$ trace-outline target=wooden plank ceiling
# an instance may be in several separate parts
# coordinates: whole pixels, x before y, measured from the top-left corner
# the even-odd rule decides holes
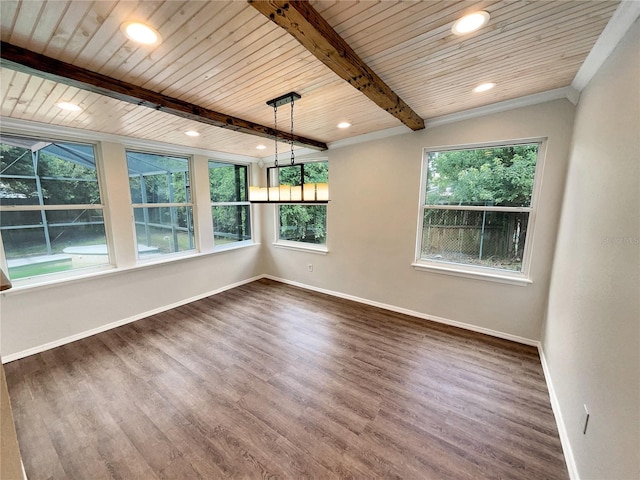
[[[273,126],[273,111],[264,102],[293,90],[303,95],[295,105],[295,134],[328,143],[401,125],[400,121],[383,110],[335,74],[294,39],[244,1],[29,1],[0,1],[0,16],[2,41],[202,107],[264,125]],[[568,86],[620,2],[616,1],[441,1],[315,1],[311,4],[369,67],[421,117],[427,119],[505,100]],[[253,156],[273,154],[273,141],[206,125],[4,68],[0,70],[1,116],[9,117]],[[132,19],[154,25],[164,40],[156,47],[142,47],[125,38],[119,25]],[[477,32],[461,38],[451,33],[451,26],[462,14],[481,9],[492,14],[489,24]],[[54,105],[62,100],[81,104],[82,112],[64,112]],[[489,80],[498,86],[482,94],[472,94],[472,87]],[[288,126],[288,109],[280,108],[279,121]],[[342,121],[349,121],[353,127],[342,131],[335,126]],[[197,130],[203,135],[193,138],[184,135],[185,130]],[[268,149],[256,151],[258,143]]]

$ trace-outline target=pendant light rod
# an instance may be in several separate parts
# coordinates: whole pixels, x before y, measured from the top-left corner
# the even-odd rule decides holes
[[[289,92],[289,93],[268,101],[266,103],[273,108],[279,107],[293,102],[300,99],[302,96],[294,92]]]
[[[278,152],[277,147],[278,137],[274,134],[275,152],[274,167],[268,168],[266,178],[267,187],[249,186],[249,202],[254,203],[289,204],[327,204],[329,200],[328,183],[305,183],[304,164],[300,164],[300,185],[282,185],[272,186],[270,171],[286,168],[278,164]],[[274,111],[274,129],[277,133],[277,111],[280,106],[291,104],[290,125],[290,134],[293,138],[294,120],[293,116],[294,104],[302,96],[294,92],[290,92],[266,102]],[[291,164],[286,167],[294,167],[295,156],[293,147],[294,143],[290,141],[291,151]]]

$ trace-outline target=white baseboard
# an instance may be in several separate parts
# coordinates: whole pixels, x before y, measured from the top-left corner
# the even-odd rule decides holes
[[[538,343],[538,350],[550,398],[552,408],[555,418],[569,475],[571,480],[580,480],[579,474],[571,446],[568,434],[554,387],[542,345],[539,341]]]
[[[22,351],[2,357],[3,364],[45,351],[54,348],[100,333],[168,310],[220,293],[227,290],[261,279],[265,275],[260,275],[245,280],[221,287],[217,289],[148,311],[123,319],[110,323],[82,332],[50,342]]]
[[[262,277],[283,283],[345,299],[399,313],[456,327],[512,341],[523,344],[537,347],[539,343],[538,341],[494,330],[440,317],[427,314],[400,307],[379,302],[335,291],[325,289],[289,280],[284,279],[267,274]]]
[[[523,344],[537,347],[549,393],[552,408],[555,418],[568,470],[571,480],[580,480],[560,408],[541,343],[538,341],[482,327],[427,314],[339,292],[313,286],[289,280],[266,274],[262,274],[245,280],[224,286],[214,290],[114,322],[67,337],[3,357],[1,363],[6,363],[35,354],[118,327],[222,292],[260,279],[266,278],[286,284],[380,308],[391,311],[464,329]]]
[[[211,291],[126,318],[66,337],[15,353],[3,356],[1,360],[3,364],[45,351],[69,343],[124,325],[192,302],[263,278],[267,278],[283,283],[345,299],[399,313],[477,332],[527,345],[538,346],[538,342],[534,340],[482,327],[427,314],[339,292],[321,288],[265,274],[263,274],[242,281],[227,285]]]

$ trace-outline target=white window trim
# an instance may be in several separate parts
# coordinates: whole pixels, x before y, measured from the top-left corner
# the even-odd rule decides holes
[[[507,270],[493,269],[484,267],[475,267],[470,265],[447,263],[441,261],[442,265],[436,265],[437,261],[431,261],[427,264],[423,259],[422,263],[412,263],[415,270],[455,276],[473,279],[490,281],[500,283],[524,286],[534,283],[532,280],[519,272],[514,272],[510,275]]]
[[[246,240],[239,241],[227,244],[218,245],[215,241],[215,235],[212,230],[212,234],[214,238],[213,243],[214,247],[212,248],[215,250],[225,250],[231,248],[235,245],[246,245],[255,243],[254,240],[254,234],[253,211],[251,208],[251,203],[248,201],[243,201],[239,202],[210,202],[210,208],[212,217],[213,213],[212,209],[215,207],[224,206],[248,206],[249,215],[250,233],[250,238]],[[214,229],[216,225],[212,223]]]
[[[329,230],[328,225],[328,210],[327,211],[327,225],[325,226],[326,236],[325,235],[326,240],[324,244],[316,244],[308,242],[302,242],[280,239],[279,236],[280,229],[279,212],[279,204],[274,207],[274,229],[275,239],[272,244],[277,247],[285,248],[295,250],[309,251],[315,253],[327,254],[329,252],[328,247]],[[326,205],[327,210],[329,205]]]
[[[241,244],[235,244],[228,248],[213,251],[203,252],[186,251],[146,260],[127,267],[117,267],[113,265],[107,265],[95,267],[90,267],[15,280],[12,280],[13,288],[0,292],[0,298],[26,292],[41,290],[58,286],[64,284],[82,283],[88,279],[98,278],[130,271],[160,266],[182,261],[226,253],[230,251],[260,245],[256,243],[246,243]],[[74,276],[73,272],[77,272]]]
[[[302,242],[298,242],[286,240],[277,240],[272,243],[274,247],[292,250],[304,251],[317,254],[326,255],[329,251],[326,244],[315,244]]]
[[[131,210],[133,226],[135,254],[136,254],[136,263],[142,265],[153,264],[159,262],[161,257],[169,260],[173,258],[179,258],[200,252],[197,216],[197,211],[196,202],[193,201],[194,197],[193,184],[194,186],[194,160],[193,155],[164,152],[160,150],[150,149],[129,148],[126,144],[124,147],[125,155],[125,162],[128,170],[128,162],[127,153],[130,152],[163,156],[170,156],[187,160],[189,176],[189,185],[191,192],[191,202],[177,203],[166,202],[158,203],[135,203],[131,202]],[[193,231],[193,238],[194,248],[192,249],[164,254],[150,258],[141,258],[138,249],[138,245],[136,232],[135,215],[134,213],[136,208],[172,208],[191,207],[191,212]],[[130,176],[126,179],[130,182]]]
[[[316,244],[305,242],[299,242],[280,239],[279,235],[280,231],[279,210],[280,204],[276,204],[274,210],[274,232],[275,238],[272,244],[273,246],[286,249],[304,251],[325,255],[329,253],[328,244],[329,235],[328,220],[328,204],[324,206],[327,208],[327,223],[325,226],[326,235],[325,236],[325,244]],[[324,162],[329,163],[328,157],[317,157],[315,158],[309,158],[296,163],[296,165],[304,163],[315,163]]]
[[[254,215],[252,215],[252,242],[237,242],[230,247],[215,249],[211,247],[202,248],[202,240],[208,229],[203,231],[198,211],[204,209],[210,199],[209,188],[193,183],[199,180],[195,170],[202,167],[208,169],[208,159],[252,167],[255,162],[254,157],[225,153],[179,145],[60,126],[8,118],[2,118],[1,131],[12,135],[74,143],[82,143],[94,146],[98,182],[101,195],[101,205],[91,205],[92,209],[103,209],[106,239],[110,263],[102,266],[89,267],[14,280],[12,289],[1,292],[0,297],[55,287],[62,284],[69,284],[143,268],[148,268],[210,255],[225,254],[230,251],[260,245],[255,239]],[[194,236],[196,249],[138,261],[137,256],[137,246],[135,230],[128,225],[133,225],[133,213],[128,184],[126,150],[189,158],[192,193],[191,197],[194,216]],[[127,185],[126,192],[127,199],[122,201],[123,192],[107,189],[107,177],[116,179],[119,184],[124,181]],[[126,220],[127,227],[115,227],[112,215],[131,217]],[[0,235],[0,264],[7,270],[4,249]],[[313,161],[326,161],[324,157]],[[104,153],[109,144],[109,154]],[[110,157],[109,162],[105,161],[105,157]],[[52,206],[43,206],[47,209]]]
[[[211,186],[208,181],[208,195],[210,207],[209,209],[212,222],[212,228],[211,232],[213,243],[213,251],[220,251],[233,249],[237,247],[247,246],[256,244],[254,234],[254,216],[250,201],[218,202],[213,202],[211,199]],[[222,206],[238,206],[236,205],[249,206],[250,239],[245,240],[228,244],[217,245],[215,241],[213,218],[213,207]],[[236,165],[246,167],[247,190],[251,183],[250,179],[252,174],[251,163],[237,162],[227,160],[223,160],[212,158],[207,159],[207,177],[208,179],[209,167],[209,162],[218,163],[222,163],[230,165]]]
[[[21,211],[50,211],[73,210],[101,210],[103,214],[103,221],[107,251],[107,263],[99,265],[90,266],[46,274],[20,278],[11,280],[14,289],[18,287],[30,287],[34,285],[47,284],[104,273],[114,269],[116,262],[114,251],[110,235],[112,228],[110,218],[104,178],[103,163],[99,141],[89,138],[76,138],[59,134],[55,128],[51,129],[46,128],[41,131],[36,130],[32,132],[30,128],[22,129],[2,128],[2,131],[10,135],[21,137],[41,139],[46,142],[55,141],[78,144],[90,145],[93,149],[100,203],[88,204],[24,205],[0,205],[0,212]],[[4,249],[4,244],[0,235],[0,263],[8,273],[8,262]]]
[[[469,144],[428,147],[424,147],[421,169],[416,240],[415,259],[412,265],[416,270],[516,285],[526,286],[533,283],[530,273],[531,259],[535,233],[535,221],[538,199],[541,187],[546,155],[547,137],[535,137]],[[528,144],[539,143],[531,202],[530,207],[497,207],[445,205],[425,205],[427,175],[428,171],[428,154],[432,152],[452,151]],[[428,209],[524,212],[528,212],[527,236],[523,253],[522,270],[517,272],[501,269],[431,260],[421,258],[424,210]]]

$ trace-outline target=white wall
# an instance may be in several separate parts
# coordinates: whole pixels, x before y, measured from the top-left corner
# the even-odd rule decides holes
[[[529,340],[539,340],[545,307],[573,122],[574,108],[566,99],[445,125],[422,131],[328,151],[331,202],[328,207],[328,255],[280,249],[271,245],[274,238],[273,206],[264,207],[262,222],[266,272],[273,276],[431,316],[439,317]],[[415,254],[422,148],[548,136],[547,157],[534,236],[528,239],[533,242],[532,285],[518,286],[414,270],[412,264]],[[313,273],[306,270],[309,263],[314,265]]]
[[[112,323],[147,313],[253,277],[257,275],[259,247],[255,246],[232,251],[115,273],[105,276],[26,291],[7,291],[1,300],[2,328],[2,356],[5,357]]]
[[[2,294],[0,313],[2,317],[2,355],[7,357],[117,322],[145,314],[265,273],[278,277],[377,302],[431,317],[457,322],[520,340],[538,341],[544,313],[574,111],[574,107],[565,99],[442,126],[423,131],[329,151],[331,195],[328,218],[329,254],[322,255],[276,248],[271,245],[274,237],[273,206],[252,207],[262,213],[256,234],[263,244],[245,249],[201,256],[141,269],[133,267],[135,262],[123,145],[113,141],[102,143],[101,149],[104,159],[110,220],[115,232],[113,243],[123,271],[100,277],[25,291],[12,291]],[[518,286],[414,270],[410,263],[414,262],[422,148],[537,137],[549,137],[535,235],[528,238],[533,242],[532,285]],[[207,203],[206,157],[195,155],[195,196]],[[194,213],[204,225],[210,213],[201,208]],[[314,272],[307,272],[307,263],[314,263]],[[368,196],[367,191],[385,192]],[[254,177],[262,174],[255,168]]]
[[[583,92],[577,110],[568,178],[551,284],[543,342],[543,349],[563,421],[560,429],[565,429],[580,479],[628,480],[640,478],[640,214],[640,23],[636,23]],[[583,404],[587,404],[591,414],[586,435],[582,434],[581,416]]]
[[[194,214],[200,228],[196,230],[196,241],[203,253],[191,258],[181,258],[154,265],[136,266],[134,233],[124,144],[113,141],[98,144],[98,151],[102,159],[103,201],[107,204],[106,217],[112,250],[118,269],[80,280],[76,279],[51,285],[20,288],[18,282],[14,282],[14,289],[0,293],[0,316],[2,332],[0,349],[3,360],[15,358],[16,354],[33,353],[43,347],[49,347],[70,338],[77,338],[87,332],[103,329],[111,324],[139,318],[143,316],[259,276],[263,271],[261,248],[259,244],[233,250],[214,252],[213,229],[209,199],[208,168],[208,155],[194,155],[192,161],[193,193],[196,203]],[[260,238],[259,222],[254,221],[255,235]]]

